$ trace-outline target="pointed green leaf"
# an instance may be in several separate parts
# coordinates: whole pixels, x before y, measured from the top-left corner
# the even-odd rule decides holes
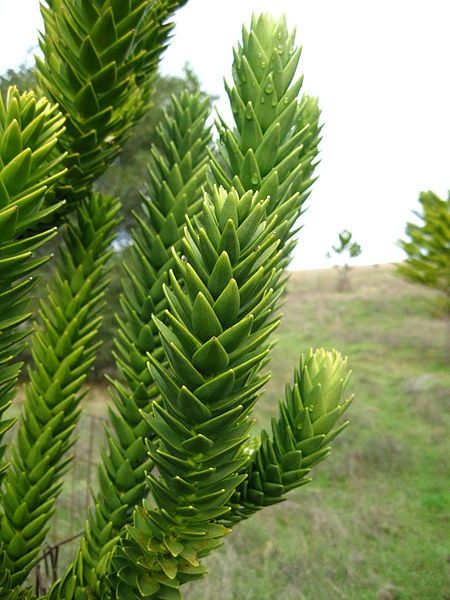
[[[213,337],[218,337],[222,332],[222,327],[213,309],[201,291],[195,299],[192,310],[192,323],[194,335],[204,342]]]
[[[203,375],[208,376],[222,372],[227,366],[229,362],[229,358],[227,353],[216,337],[212,337],[193,355],[192,360],[194,365]]]

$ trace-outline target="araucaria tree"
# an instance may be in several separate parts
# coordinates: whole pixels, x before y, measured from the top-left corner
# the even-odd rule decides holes
[[[343,230],[338,234],[339,244],[332,247],[333,252],[338,255],[344,257],[344,265],[339,270],[339,275],[337,285],[337,289],[340,291],[347,291],[351,289],[351,284],[349,274],[350,267],[347,260],[360,256],[362,252],[361,246],[356,241],[352,240],[353,234],[347,230]],[[329,252],[326,256],[330,256]]]
[[[265,369],[270,358],[271,338],[280,321],[279,309],[298,220],[313,183],[321,128],[318,100],[301,94],[302,78],[297,75],[300,52],[284,21],[265,15],[253,18],[234,54],[232,82],[227,87],[234,123],[218,118],[219,149],[212,146],[208,99],[187,92],[173,99],[160,126],[158,143],[149,152],[148,185],[134,219],[115,337],[117,377],[111,381],[110,423],[98,473],[98,486],[77,553],[64,574],[42,598],[68,600],[94,599],[181,599],[181,586],[206,574],[203,560],[242,519],[285,499],[287,493],[308,482],[311,468],[329,454],[331,440],[347,425],[338,421],[351,400],[343,398],[349,375],[346,361],[337,351],[311,350],[302,355],[269,432],[251,440],[253,409],[269,377]],[[6,600],[36,597],[26,578],[37,561],[70,459],[82,397],[88,392],[86,381],[100,344],[111,244],[119,222],[119,201],[94,191],[93,184],[118,154],[130,128],[140,119],[149,101],[155,70],[172,28],[169,18],[183,2],[172,0],[47,0],[37,73],[42,99],[11,89],[5,102],[0,104],[0,235],[1,289],[0,436],[13,424],[4,414],[14,396],[21,365],[16,359],[29,332],[27,305],[35,279],[28,277],[48,259],[35,251],[58,232],[61,250],[29,343],[33,359],[25,388],[25,403],[8,456],[1,464],[0,597]]]
[[[450,315],[450,192],[447,199],[442,199],[431,191],[420,193],[419,200],[422,209],[414,214],[418,217],[418,222],[408,222],[406,226],[406,235],[408,239],[400,240],[399,244],[406,254],[406,260],[398,266],[398,272],[404,277],[411,281],[431,288],[439,292],[435,305],[438,313]]]

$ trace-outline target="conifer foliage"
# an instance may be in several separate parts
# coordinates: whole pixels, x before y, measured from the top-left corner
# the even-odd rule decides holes
[[[26,401],[21,421],[11,455],[11,467],[7,475],[1,499],[4,513],[0,528],[0,538],[6,550],[7,565],[13,576],[12,583],[21,583],[30,570],[48,531],[47,524],[53,512],[53,507],[62,483],[61,477],[70,460],[66,453],[73,443],[72,433],[80,413],[78,406],[84,393],[83,384],[92,365],[98,345],[98,332],[101,321],[100,312],[107,282],[105,265],[110,255],[109,247],[115,235],[119,205],[115,198],[94,195],[81,203],[77,211],[79,220],[68,228],[66,235],[67,245],[63,252],[57,274],[48,291],[48,299],[42,303],[39,319],[32,340],[33,364],[29,372],[29,382],[25,387]]]
[[[293,224],[301,213],[302,207],[313,181],[321,129],[319,124],[320,114],[317,99],[306,95],[300,96],[303,78],[297,74],[301,50],[295,43],[295,31],[289,32],[284,17],[277,22],[265,15],[253,18],[250,29],[243,28],[243,40],[234,51],[233,72],[233,86],[225,85],[234,119],[234,125],[229,127],[222,118],[218,122],[221,156],[212,160],[212,168],[216,182],[228,189],[233,185],[240,195],[249,190],[258,191],[261,198],[269,197],[267,212],[272,218],[270,226],[273,230],[283,224],[284,231],[281,235],[280,249],[284,255],[284,265],[295,243],[289,241],[295,233]]]
[[[168,305],[163,291],[163,287],[175,262],[171,248],[180,248],[185,216],[197,214],[201,205],[202,187],[206,182],[210,129],[206,124],[209,100],[200,96],[183,93],[179,99],[174,98],[158,131],[158,146],[153,146],[148,169],[149,175],[148,188],[142,199],[141,212],[134,216],[135,226],[132,232],[133,243],[125,264],[127,274],[121,299],[122,312],[118,320],[116,359],[120,377],[113,381],[113,405],[109,408],[112,428],[108,435],[108,451],[99,470],[99,491],[96,497],[95,512],[89,515],[85,536],[75,567],[68,572],[67,581],[74,575],[78,587],[99,590],[114,540],[124,526],[130,522],[133,508],[148,494],[144,473],[152,469],[153,463],[148,454],[145,441],[155,437],[155,433],[139,412],[151,413],[154,399],[160,394],[147,364],[149,353],[158,358],[163,356],[159,333],[152,316],[162,317]]]
[[[73,208],[73,202],[85,197],[95,179],[99,177],[117,155],[129,129],[139,120],[149,101],[151,86],[159,59],[166,45],[172,26],[166,19],[187,0],[49,0],[42,8],[45,30],[40,41],[43,57],[37,59],[38,78],[43,91],[51,100],[58,103],[67,120],[65,133],[60,140],[60,148],[68,153],[69,173],[58,190],[58,195],[68,200],[68,209]]]
[[[301,94],[302,78],[297,75],[300,51],[284,20],[265,15],[253,18],[234,54],[232,84],[226,86],[234,123],[217,118],[218,149],[212,144],[209,101],[200,94],[185,93],[171,101],[160,126],[158,143],[149,151],[148,186],[134,220],[131,244],[125,260],[123,288],[115,338],[117,377],[111,380],[110,423],[98,473],[98,487],[79,548],[64,575],[43,598],[50,600],[114,599],[180,600],[183,584],[205,576],[203,560],[242,519],[285,498],[287,493],[307,482],[310,469],[328,455],[332,439],[347,425],[339,421],[352,399],[344,396],[349,376],[347,361],[337,351],[311,350],[302,356],[269,431],[250,441],[254,407],[270,376],[264,369],[270,360],[271,336],[280,322],[280,300],[285,289],[287,263],[295,244],[296,224],[314,181],[321,130],[318,100]],[[24,408],[9,455],[10,466],[2,465],[0,536],[0,596],[8,600],[34,598],[25,580],[37,559],[67,469],[88,373],[95,363],[101,330],[111,244],[120,219],[117,199],[92,191],[95,180],[117,155],[129,129],[139,120],[149,101],[155,69],[173,26],[167,21],[184,0],[46,0],[38,73],[41,89],[57,105],[11,89],[5,104],[0,104],[0,303],[3,308],[0,330],[0,418],[13,398],[20,365],[15,360],[27,332],[18,327],[28,318],[26,307],[32,283],[26,276],[47,260],[32,253],[56,233],[47,223],[60,223],[60,256],[36,321]],[[12,423],[7,419],[0,425],[0,438]]]
[[[171,316],[169,326],[156,319],[168,367],[154,357],[150,357],[150,368],[162,398],[153,403],[153,413],[145,418],[157,435],[157,443],[149,442],[149,454],[157,468],[158,475],[149,474],[148,482],[153,502],[136,509],[134,523],[113,562],[112,576],[117,583],[116,597],[180,598],[179,586],[206,573],[200,560],[221,543],[220,539],[231,531],[223,523],[229,521],[231,497],[247,479],[248,455],[243,450],[252,424],[251,413],[260,391],[268,379],[260,370],[269,355],[268,337],[280,321],[274,315],[280,290],[279,241],[266,232],[268,198],[262,202],[250,191],[241,196],[233,189],[228,193],[220,187],[204,199],[201,215],[186,225],[183,247],[186,260],[178,259],[178,277],[173,273],[166,294]],[[349,403],[340,404],[347,372],[340,355],[332,355],[327,362],[320,352],[309,357],[308,362],[313,381],[306,379],[304,402],[296,396],[289,404],[289,416],[283,414],[274,430],[277,458],[271,459],[274,452],[265,439],[256,463],[262,472],[261,495],[267,494],[267,501],[257,502],[259,506],[273,504],[283,494],[300,484],[308,468],[329,453],[326,435]],[[302,450],[307,456],[302,469]],[[280,474],[284,468],[283,487]]]
[[[16,360],[30,331],[26,323],[31,315],[28,310],[32,290],[37,280],[33,274],[51,257],[39,254],[40,248],[56,234],[55,227],[45,228],[39,233],[34,229],[62,205],[49,202],[55,183],[66,173],[60,162],[64,157],[55,151],[55,147],[64,130],[64,119],[56,107],[51,105],[45,98],[37,99],[33,93],[19,94],[16,88],[10,88],[4,102],[0,97],[0,304],[2,309],[0,323],[0,442],[14,420],[3,416],[15,395],[15,388],[22,364]],[[0,542],[0,596],[8,600],[9,592],[13,593],[14,585],[8,569],[7,552],[18,558],[18,541],[13,534],[4,547]],[[0,483],[7,473],[7,465],[3,460],[5,449],[4,445],[0,449]],[[3,513],[8,510],[7,504],[2,502],[0,516],[1,527],[5,521]],[[24,518],[17,509],[16,498],[13,499],[15,518]],[[11,598],[26,597],[20,590],[16,590]]]
[[[28,309],[31,291],[37,281],[31,274],[47,261],[49,257],[36,255],[36,251],[55,235],[55,228],[48,228],[38,235],[34,230],[35,226],[57,209],[57,204],[49,208],[48,199],[55,183],[64,173],[61,163],[61,156],[55,153],[55,146],[63,131],[64,120],[60,112],[45,99],[38,100],[32,92],[20,95],[16,88],[10,88],[4,103],[0,97],[0,305],[1,309],[0,332],[0,440],[12,424],[11,419],[1,420],[14,395],[15,385],[22,365],[15,360],[23,347],[24,339],[29,332],[23,325],[30,316]],[[0,482],[5,470],[4,464],[0,469]],[[4,453],[4,448],[0,447],[0,460]]]

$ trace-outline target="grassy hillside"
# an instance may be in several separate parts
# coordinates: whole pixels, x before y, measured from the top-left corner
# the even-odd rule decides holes
[[[291,279],[283,319],[271,365],[273,376],[269,389],[259,405],[258,424],[267,426],[285,381],[289,380],[299,352],[313,346],[334,347],[348,355],[353,370],[352,389],[356,396],[349,415],[351,424],[338,440],[330,457],[317,468],[312,483],[292,494],[289,501],[261,513],[236,528],[222,549],[209,559],[210,577],[190,589],[189,600],[328,600],[332,599],[433,600],[449,598],[447,562],[449,553],[450,463],[448,393],[450,382],[446,353],[448,349],[448,325],[429,316],[429,294],[398,279],[390,267],[355,268],[351,273],[353,291],[345,293],[335,292],[336,270],[295,273]]]
[[[448,394],[450,379],[448,357],[448,323],[429,316],[429,293],[396,277],[391,266],[352,269],[352,292],[336,292],[336,270],[295,273],[291,278],[281,326],[271,364],[272,380],[257,410],[257,427],[268,425],[285,382],[289,381],[300,352],[316,346],[335,347],[348,356],[353,370],[351,390],[356,396],[348,415],[352,423],[336,442],[331,456],[313,472],[313,482],[292,494],[287,502],[266,510],[237,527],[221,549],[209,558],[210,575],[187,591],[186,600],[450,600],[447,571],[449,551],[450,463]],[[75,505],[74,494],[78,491],[79,501],[84,506],[86,494],[78,464],[66,487],[70,511]],[[83,520],[75,521],[63,501],[58,523],[59,537],[64,537],[64,522],[70,523],[70,534],[76,532]],[[105,407],[105,389],[98,386],[91,394],[87,410],[102,415]],[[99,438],[100,426],[77,446],[79,459]],[[86,426],[80,430],[87,437]]]

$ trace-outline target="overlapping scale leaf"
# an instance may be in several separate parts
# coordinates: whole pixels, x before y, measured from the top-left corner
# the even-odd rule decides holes
[[[222,118],[217,124],[220,136],[221,158],[212,157],[212,164],[215,181],[228,189],[232,185],[241,193],[251,189],[258,192],[262,198],[270,197],[267,212],[272,218],[268,226],[274,231],[277,227],[286,264],[294,243],[291,238],[295,233],[293,225],[300,214],[313,182],[321,128],[319,124],[320,112],[316,99],[306,95],[300,96],[302,80],[297,74],[301,49],[295,45],[295,32],[289,32],[284,17],[277,21],[271,15],[264,14],[253,17],[249,31],[244,27],[242,43],[234,51],[233,74],[233,86],[226,85],[234,120],[234,126],[230,128]]]
[[[39,321],[36,326],[31,347],[34,364],[29,369],[29,382],[24,390],[26,398],[19,428],[11,452],[11,466],[7,474],[1,496],[4,513],[0,528],[0,538],[6,553],[6,565],[11,572],[12,585],[20,585],[33,565],[48,529],[48,521],[53,512],[55,501],[61,486],[61,476],[70,461],[66,454],[73,442],[72,433],[79,415],[78,404],[83,395],[81,388],[93,362],[98,345],[97,336],[101,321],[100,313],[106,282],[106,264],[110,254],[108,250],[117,228],[119,203],[116,199],[96,194],[80,204],[76,212],[77,219],[70,224],[65,236],[66,246],[62,251],[60,263],[49,286],[47,300],[42,302]]]
[[[163,353],[157,328],[152,319],[153,314],[161,317],[167,307],[163,286],[174,263],[171,248],[180,249],[185,216],[198,214],[202,201],[202,188],[205,183],[208,158],[207,148],[210,141],[210,128],[205,124],[209,114],[209,100],[200,94],[183,93],[179,98],[173,98],[171,107],[164,113],[163,121],[158,131],[158,140],[152,149],[148,173],[149,181],[140,212],[135,215],[135,224],[132,234],[133,243],[125,263],[126,276],[121,301],[122,310],[118,323],[116,362],[121,376],[113,382],[113,406],[110,410],[112,429],[108,436],[109,449],[103,456],[99,474],[99,491],[96,497],[95,509],[88,519],[86,533],[74,566],[60,585],[58,593],[66,598],[72,574],[78,582],[73,594],[87,586],[91,593],[101,596],[102,578],[119,531],[130,519],[133,508],[149,493],[144,474],[152,466],[144,440],[153,437],[153,432],[139,411],[150,412],[153,400],[159,394],[147,365],[149,352],[162,361]]]
[[[50,212],[56,210],[58,206],[48,207],[48,198],[55,183],[64,173],[60,165],[61,157],[54,151],[57,140],[62,133],[64,120],[60,112],[44,98],[38,100],[33,93],[20,94],[16,88],[10,87],[4,102],[0,97],[0,318],[0,440],[13,423],[11,419],[1,420],[15,393],[15,385],[22,365],[14,361],[23,347],[23,341],[29,331],[23,325],[30,315],[28,309],[32,289],[36,281],[31,274],[49,258],[35,252],[57,233],[52,229],[37,234],[33,230],[34,225]],[[6,468],[1,465],[4,449],[0,446],[0,481]]]
[[[25,589],[20,589],[22,588],[12,586],[11,577],[10,573],[5,564],[5,556],[1,547],[0,552],[0,598],[3,600],[34,600],[35,596],[29,588]]]
[[[285,399],[280,401],[278,418],[273,417],[271,435],[263,430],[257,447],[249,447],[252,460],[247,472],[248,476],[238,488],[231,502],[232,509],[226,519],[228,525],[249,517],[258,510],[285,500],[288,492],[310,481],[308,475],[314,465],[326,458],[330,451],[330,442],[344,429],[348,422],[338,424],[339,419],[348,407],[352,398],[343,398],[350,374],[346,361],[339,352],[319,349],[301,357],[299,368],[295,370],[294,385],[286,386]]]
[[[62,149],[68,153],[69,172],[57,194],[68,199],[67,208],[73,208],[73,202],[89,194],[93,181],[100,176],[117,155],[128,131],[139,119],[148,103],[151,86],[159,58],[167,43],[172,26],[167,20],[175,10],[186,2],[178,0],[70,0],[53,0],[42,6],[45,31],[41,38],[42,59],[37,59],[39,84],[50,99],[57,101],[67,119],[67,130],[60,143]]]
[[[155,505],[135,510],[135,521],[113,565],[117,578],[117,597],[140,597],[143,581],[151,589],[148,598],[178,597],[178,586],[205,573],[199,561],[220,543],[220,538],[229,531],[217,522],[229,512],[227,504],[243,477],[239,474],[248,458],[240,451],[252,424],[249,414],[267,377],[260,374],[258,368],[269,353],[268,337],[279,322],[272,312],[277,298],[270,283],[278,277],[278,241],[266,228],[266,201],[260,202],[250,191],[241,197],[233,190],[215,189],[212,196],[206,195],[200,217],[187,220],[182,257],[175,254],[178,276],[171,272],[170,283],[165,290],[168,303],[167,324],[155,318],[164,349],[164,361],[150,356],[151,370],[162,399],[153,402],[153,413],[144,416],[158,439],[149,444],[150,455],[159,475],[149,474],[148,479]]]

